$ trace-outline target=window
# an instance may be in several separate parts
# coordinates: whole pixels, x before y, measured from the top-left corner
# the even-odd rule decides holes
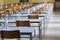
[[[28,2],[28,0],[20,0],[20,2]]]

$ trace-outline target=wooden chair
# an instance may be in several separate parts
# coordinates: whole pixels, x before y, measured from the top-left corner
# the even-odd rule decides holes
[[[0,12],[0,19],[5,18],[5,13],[4,9],[1,9]],[[1,27],[1,22],[0,25]]]
[[[30,27],[30,21],[16,21],[17,28],[18,27]],[[29,36],[30,40],[32,40],[32,32],[23,32],[20,34],[25,35],[29,35],[30,37]],[[25,29],[24,28],[24,30],[25,30]],[[25,36],[25,38],[26,38],[26,37]]]
[[[14,13],[15,12],[19,9],[15,6],[13,8]]]
[[[35,6],[37,4],[33,3],[29,3],[30,7]]]
[[[26,7],[29,8],[31,6],[28,4],[26,4]]]
[[[28,15],[28,19],[39,19],[39,16],[37,15]]]
[[[18,5],[20,4],[17,3],[13,3],[13,13],[16,13],[18,9]]]
[[[25,27],[26,26],[30,26],[30,21],[16,21],[16,23],[17,27],[21,26]]]
[[[0,10],[0,14],[4,13],[5,12],[2,8],[2,10]]]
[[[23,6],[22,4],[22,9],[25,9],[26,8],[26,4],[24,4]]]
[[[4,5],[5,11],[6,13],[11,14],[12,14],[13,10],[11,6],[11,4],[6,4],[8,5]],[[6,8],[6,6],[7,6],[7,7]]]
[[[42,12],[38,10],[38,11],[32,13],[35,14],[40,14]]]
[[[22,8],[22,6],[20,4],[18,7],[18,10],[21,10]]]
[[[16,40],[19,40],[20,36],[20,34],[19,30],[16,30],[12,31],[1,31],[1,36],[2,40],[4,40],[4,38],[10,39],[15,38],[19,38]]]
[[[6,8],[5,11],[6,13],[11,14],[12,14],[13,10],[12,8]]]
[[[0,20],[1,18],[2,16],[4,19],[5,15],[5,10],[3,9],[1,10],[0,11]]]

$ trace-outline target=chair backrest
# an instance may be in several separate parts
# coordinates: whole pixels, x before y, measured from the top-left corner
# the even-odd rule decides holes
[[[0,10],[0,14],[6,12],[4,10]]]
[[[5,11],[7,13],[12,13],[13,11],[13,9],[11,8],[6,8]]]
[[[22,6],[20,4],[18,7],[18,10],[21,10],[22,8]]]
[[[39,16],[37,15],[28,15],[28,19],[39,19]]]
[[[20,34],[19,30],[16,30],[12,31],[1,31],[1,38],[20,38]]]
[[[33,14],[41,14],[41,11],[39,10],[35,11],[37,12],[33,12]]]
[[[13,9],[14,12],[18,10],[18,7],[14,6]]]
[[[17,27],[24,26],[22,27],[28,26],[29,28],[30,24],[30,21],[16,21],[16,25]]]

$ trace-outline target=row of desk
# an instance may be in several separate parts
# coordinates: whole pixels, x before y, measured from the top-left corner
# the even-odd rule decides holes
[[[25,21],[25,20],[29,20],[31,23],[39,23],[38,29],[39,28],[39,36],[40,37],[39,40],[41,39],[41,32],[43,30],[44,31],[43,27],[45,28],[44,26],[46,25],[44,24],[44,26],[43,27],[41,27],[42,23],[43,20],[40,18],[40,19],[28,19],[28,18],[26,18],[28,15],[38,15],[39,17],[43,17],[44,19],[45,20],[46,16],[48,16],[46,15],[49,9],[48,8],[49,8],[49,6],[51,6],[51,3],[38,4],[28,8],[26,8],[27,9],[21,10],[21,12],[18,12],[14,14],[12,14],[8,16],[5,19],[2,17],[3,19],[0,19],[0,23],[5,23],[5,26],[1,28],[0,30],[20,30],[20,32],[27,32],[27,33],[33,33],[34,32],[34,35],[36,35],[36,32],[35,32],[36,29],[35,29],[35,27],[32,26],[32,27],[20,27],[20,28],[17,28],[16,26],[15,27],[10,27],[8,26],[8,23],[16,23],[16,21]],[[38,10],[38,11],[41,11],[41,10],[38,9],[44,8],[44,10],[43,9],[41,13],[39,12],[39,14],[33,14],[33,12],[36,12]],[[13,19],[14,16],[15,18]],[[45,21],[43,23],[45,23]],[[36,38],[36,36],[34,38]],[[45,10],[47,10],[45,11]],[[16,18],[18,18],[16,19]],[[42,30],[41,29],[42,29]]]

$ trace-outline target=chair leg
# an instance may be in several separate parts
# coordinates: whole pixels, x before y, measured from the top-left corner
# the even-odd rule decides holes
[[[36,40],[36,30],[34,30],[34,40]]]
[[[3,37],[2,40],[4,40]]]
[[[30,40],[32,40],[32,33],[30,36]]]
[[[17,40],[21,40],[19,37]]]

